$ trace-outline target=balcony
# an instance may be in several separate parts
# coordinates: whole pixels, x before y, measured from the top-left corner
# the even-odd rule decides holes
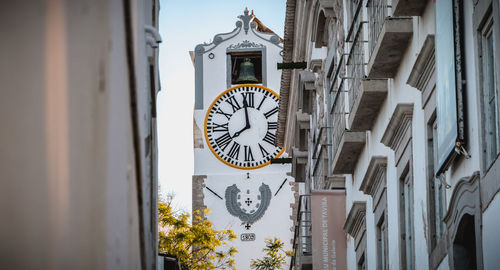
[[[340,70],[345,70],[344,62],[340,60],[333,83],[331,92],[332,96],[332,106],[330,110],[332,125],[332,138],[331,153],[332,161],[331,166],[332,170],[332,174],[352,174],[357,163],[358,158],[364,147],[366,139],[365,131],[355,132],[348,129],[346,125],[347,121],[346,117],[349,112],[346,112],[345,99],[346,94],[344,88],[344,79],[342,75],[344,73]]]
[[[306,177],[305,170],[307,162],[308,156],[306,155],[308,155],[307,151],[300,151],[300,150],[296,148],[292,148],[292,177],[294,177],[296,182],[305,182]]]
[[[363,131],[370,130],[377,117],[381,107],[387,95],[387,79],[366,79],[364,51],[362,37],[362,29],[352,38],[352,45],[349,53],[347,57],[347,79],[349,102],[349,117],[348,122],[351,131]]]
[[[296,114],[295,138],[295,144],[300,152],[301,151],[307,152],[308,146],[308,135],[310,128],[310,116],[309,114],[298,111]]]
[[[397,72],[401,61],[412,36],[412,18],[408,17],[392,17],[392,9],[387,0],[373,0],[368,3],[367,9],[368,13],[368,21],[369,37],[368,44],[369,60],[367,70],[367,74],[368,78],[376,78],[380,79],[393,78]]]
[[[312,135],[312,142],[313,146],[311,156],[311,163],[310,171],[312,172],[313,184],[314,189],[323,189],[324,183],[326,178],[328,174],[328,163],[327,146],[329,146],[327,143],[327,135],[326,137],[328,127],[317,127]]]
[[[426,5],[429,1],[419,0],[392,0],[393,12],[394,16],[421,16],[425,9]]]
[[[293,255],[291,258],[290,269],[311,270],[312,268],[312,246],[311,223],[310,199],[311,199],[310,195],[301,195],[299,198],[299,203],[298,203],[294,234],[293,243]]]
[[[377,117],[381,107],[387,95],[387,80],[369,79],[362,79],[360,85],[360,87],[355,89],[355,93],[353,93],[353,99],[351,105],[350,103],[349,125],[352,131],[362,131],[371,130],[372,127]]]

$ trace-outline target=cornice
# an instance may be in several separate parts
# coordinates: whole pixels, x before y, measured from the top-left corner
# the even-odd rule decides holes
[[[331,190],[332,189],[345,189],[345,176],[337,175],[333,175],[335,176],[326,176],[325,179],[325,184],[324,188],[327,189]]]
[[[382,137],[381,142],[390,148],[395,151],[398,148],[405,133],[409,129],[411,129],[412,118],[413,112],[413,103],[409,104],[400,103],[395,108],[391,118]]]
[[[428,34],[424,42],[416,60],[414,64],[411,72],[407,81],[407,84],[421,91],[423,91],[435,69],[435,46],[434,35]]]
[[[368,166],[367,170],[360,186],[360,190],[369,195],[373,197],[377,192],[380,187],[385,187],[386,183],[382,183],[384,179],[382,179],[381,174],[386,170],[387,166],[387,157],[383,156],[373,156]]]
[[[363,226],[365,221],[366,211],[366,202],[357,201],[353,203],[353,204],[344,225],[344,230],[350,235],[354,238],[358,238],[357,237],[360,232]]]

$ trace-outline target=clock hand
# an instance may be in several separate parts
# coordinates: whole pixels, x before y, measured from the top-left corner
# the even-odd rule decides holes
[[[243,103],[243,105],[245,113],[245,127],[241,130],[237,132],[233,135],[233,139],[234,138],[238,136],[244,131],[250,128],[251,127],[250,124],[249,120],[247,107],[248,107],[246,100],[244,98]]]
[[[215,195],[222,200],[224,199],[214,191],[208,187],[205,186],[205,188]]]
[[[250,128],[250,124],[248,115],[248,111],[247,109],[248,105],[245,99],[243,100],[243,104],[245,112],[245,122],[246,120],[245,128]]]
[[[285,179],[280,186],[274,195],[275,197],[279,191],[280,191],[287,180],[287,178],[285,178]]]
[[[232,137],[233,138],[238,137],[241,133],[247,129],[249,129],[245,126],[243,129],[237,132],[236,131]]]

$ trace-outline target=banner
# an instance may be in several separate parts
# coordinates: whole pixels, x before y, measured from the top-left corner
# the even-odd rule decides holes
[[[346,216],[345,209],[345,190],[335,190],[317,191],[313,190],[311,198],[312,244],[312,255],[313,269],[318,270],[326,270],[347,269],[346,260],[346,234],[343,229]]]
[[[437,131],[437,164],[435,164],[435,171],[438,175],[445,170],[449,164],[455,153],[454,148],[463,144],[465,140],[464,129],[463,95],[462,97],[463,86],[462,81],[463,64],[459,33],[460,25],[459,21],[461,14],[459,11],[454,13],[454,9],[458,9],[458,0],[436,1],[436,27],[435,46],[436,68],[436,97]]]

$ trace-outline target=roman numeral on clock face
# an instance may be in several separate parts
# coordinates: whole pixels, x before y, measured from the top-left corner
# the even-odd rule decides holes
[[[250,146],[244,145],[244,149],[245,159],[244,161],[254,161],[254,158],[252,153],[251,148]]]
[[[239,159],[239,154],[240,146],[237,142],[233,142],[233,144],[230,149],[228,153],[228,156],[234,159]]]
[[[265,136],[263,140],[268,143],[274,146],[275,144],[276,136],[272,133],[271,133],[268,131]]]
[[[240,109],[241,109],[241,107],[237,100],[236,99],[234,95],[232,96],[225,101],[232,106],[233,112],[233,113]]]
[[[254,93],[252,92],[248,92],[246,93],[242,93],[244,105],[246,101],[247,108],[248,107],[254,107]]]
[[[221,136],[215,139],[215,141],[219,148],[223,151],[225,150],[225,149],[229,144],[232,140],[231,135],[230,137],[229,131]]]
[[[264,147],[260,144],[258,144],[259,147],[263,158],[269,155],[269,154]]]
[[[278,108],[277,106],[275,107],[271,110],[265,113],[264,114],[266,118],[268,118],[274,114],[278,112]]]
[[[259,102],[259,106],[257,108],[259,111],[261,107],[267,97],[268,96],[263,96],[263,97],[260,103]]]
[[[273,129],[277,129],[277,122],[270,122],[266,123],[268,124],[268,130]]]
[[[230,120],[230,119],[232,115],[233,114],[227,113],[226,113],[219,108],[216,110],[216,113],[223,115],[229,120]]]
[[[211,127],[213,132],[227,132],[228,130],[228,123],[225,123],[220,125],[216,123],[213,123],[213,126]]]

